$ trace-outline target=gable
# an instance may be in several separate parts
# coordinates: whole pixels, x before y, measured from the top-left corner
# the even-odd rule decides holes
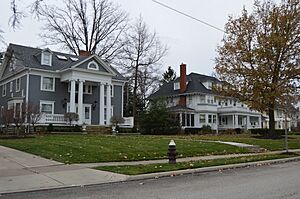
[[[116,75],[114,71],[109,64],[108,64],[100,59],[98,59],[96,55],[94,55],[90,57],[77,64],[72,67],[73,69],[77,68],[78,69],[83,69],[87,71],[96,72],[94,71],[99,72],[106,73]]]
[[[24,65],[22,60],[18,53],[14,52],[11,52],[6,54],[1,68],[0,74],[0,78],[7,77],[15,74],[16,72],[21,70],[24,69]]]

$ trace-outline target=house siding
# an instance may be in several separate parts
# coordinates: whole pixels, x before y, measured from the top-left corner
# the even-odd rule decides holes
[[[116,116],[122,116],[122,89],[123,89],[122,86],[120,86],[114,85],[114,97],[112,97],[112,106],[114,107],[113,111],[113,115]]]

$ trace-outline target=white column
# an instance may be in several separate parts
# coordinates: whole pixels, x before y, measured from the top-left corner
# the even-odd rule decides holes
[[[251,125],[250,116],[247,116],[247,122],[246,129],[252,128],[251,127]]]
[[[106,124],[109,125],[110,125],[111,113],[111,85],[109,84],[107,84],[107,120]]]
[[[231,127],[235,128],[236,127],[235,123],[236,125],[236,119],[235,115],[232,115],[232,122],[233,126]]]
[[[83,82],[84,82],[83,80],[79,80],[78,96],[78,114],[79,118],[78,123],[80,126],[83,122],[84,117],[83,110]]]
[[[76,113],[74,112],[76,112],[75,103],[75,88],[76,84],[75,80],[71,80],[71,84],[70,99],[70,112]]]
[[[261,122],[261,116],[258,117],[258,121],[259,125],[258,123],[259,127],[259,128],[263,128]]]
[[[235,124],[234,128],[237,128],[239,124],[238,121],[238,115],[235,115]]]
[[[99,106],[100,104],[99,109],[99,111],[100,125],[104,125],[104,84],[102,83],[100,83],[100,99]]]

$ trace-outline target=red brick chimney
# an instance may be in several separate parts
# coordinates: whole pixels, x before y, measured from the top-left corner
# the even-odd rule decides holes
[[[180,66],[180,93],[184,93],[186,91],[187,87],[186,82],[187,82],[186,73],[186,64],[183,64],[183,62]],[[179,105],[184,106],[186,106],[186,96],[184,95],[182,95],[180,96]]]
[[[183,64],[183,62],[180,66],[180,93],[181,93],[185,92],[187,88],[186,81],[187,77],[186,79],[186,64]]]
[[[79,51],[79,55],[82,56],[87,56],[85,57],[91,56],[91,52],[90,51],[80,50]]]

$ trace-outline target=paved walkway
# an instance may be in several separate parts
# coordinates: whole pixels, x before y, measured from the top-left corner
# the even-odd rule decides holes
[[[1,146],[0,147],[0,194],[4,193],[44,189],[84,185],[104,183],[120,181],[126,180],[127,176],[118,174],[80,167],[75,165],[68,165],[36,156],[16,150]]]

